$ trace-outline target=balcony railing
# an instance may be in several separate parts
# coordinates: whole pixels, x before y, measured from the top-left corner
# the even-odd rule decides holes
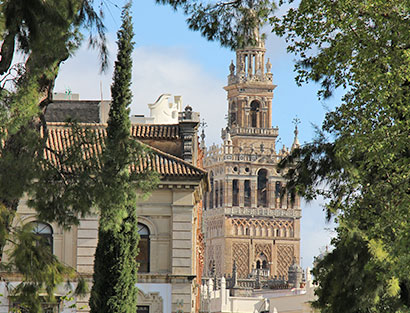
[[[301,209],[281,209],[259,208],[254,208],[232,207],[226,207],[224,208],[218,208],[205,210],[203,214],[208,217],[218,216],[222,215],[231,216],[236,216],[257,217],[264,217],[287,218],[301,218]]]
[[[259,135],[274,136],[274,137],[278,136],[278,128],[266,128],[246,127],[234,127],[230,130],[230,134],[231,136],[238,135]]]

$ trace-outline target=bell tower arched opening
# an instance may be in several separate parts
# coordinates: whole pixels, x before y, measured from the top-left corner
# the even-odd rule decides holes
[[[260,169],[258,172],[258,206],[261,206],[265,208],[268,206],[267,188],[268,184],[268,180],[267,175],[268,177],[268,171],[265,169]]]
[[[260,118],[259,116],[260,108],[260,104],[258,101],[254,100],[253,102],[252,100],[250,107],[251,107],[250,114],[250,121],[251,127],[259,127],[259,122]]]
[[[258,171],[257,186],[258,206],[267,207],[267,170],[265,169],[261,169]]]

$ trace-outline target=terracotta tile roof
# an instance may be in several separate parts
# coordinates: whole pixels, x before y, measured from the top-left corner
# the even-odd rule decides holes
[[[81,140],[82,136],[87,136],[87,130],[94,134],[92,143],[84,141],[82,152],[84,160],[91,157],[100,155],[102,151],[101,142],[106,137],[106,126],[101,124],[78,124],[84,128],[80,130],[81,137],[74,138],[71,127],[67,127],[64,123],[48,123],[47,148],[44,153],[46,159],[50,161],[57,167],[64,171],[70,171],[75,170],[72,164],[69,169],[63,165],[60,159],[63,155],[60,153],[73,146],[74,141]],[[207,172],[179,158],[149,146],[152,153],[140,157],[142,158],[131,167],[133,171],[141,172],[147,169],[156,171],[163,177],[206,177]],[[140,132],[145,136],[151,138],[167,138],[164,136],[177,136],[176,130],[178,125],[166,125],[165,129],[161,130],[161,125],[134,125],[132,129],[136,138],[141,138]]]
[[[137,168],[137,173],[146,169],[150,170],[154,170],[163,176],[200,177],[207,175],[206,171],[195,166],[187,162],[172,155],[162,152],[162,151],[152,147],[150,147],[152,154],[145,157],[141,157],[141,159]]]
[[[179,130],[179,126],[176,124],[132,124],[130,132],[132,136],[138,139],[162,139],[171,140],[180,139]],[[79,123],[79,125],[90,128],[105,128],[108,124],[96,123]],[[64,122],[47,122],[49,128],[54,127],[66,127],[67,124]]]
[[[131,135],[134,137],[144,139],[150,138],[155,139],[163,139],[172,140],[180,138],[179,133],[179,129],[178,125],[157,125],[143,124],[141,125],[132,125],[131,131]]]

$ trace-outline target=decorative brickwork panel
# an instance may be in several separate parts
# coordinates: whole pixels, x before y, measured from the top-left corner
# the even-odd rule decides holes
[[[221,236],[222,232],[223,224],[223,220],[209,220],[206,225],[207,229],[207,238],[212,238],[216,237]]]
[[[214,259],[214,247],[212,246],[208,246],[207,249],[206,258],[205,271],[208,276],[210,275],[212,268],[212,263]]]
[[[232,259],[235,260],[237,268],[238,276],[241,277],[246,277],[249,273],[249,251],[248,244],[246,243],[234,243],[232,249]]]
[[[236,218],[231,220],[232,230],[232,234],[237,236],[248,235],[258,237],[294,237],[294,220],[282,220],[260,219],[240,219]]]
[[[278,245],[277,250],[277,275],[280,276],[285,276],[286,280],[288,277],[288,270],[290,266],[292,263],[294,255],[294,246],[292,245]]]
[[[264,254],[266,257],[268,262],[271,262],[272,249],[272,245],[270,244],[256,244],[255,247],[255,257],[257,257],[261,254]]]
[[[221,265],[222,261],[222,253],[221,246],[219,245],[217,246],[215,246],[215,256],[214,254],[215,260],[215,267],[218,278],[222,273],[222,269]]]

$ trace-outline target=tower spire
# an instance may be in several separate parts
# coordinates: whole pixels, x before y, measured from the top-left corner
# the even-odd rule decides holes
[[[293,122],[295,125],[294,136],[294,140],[291,149],[291,151],[300,147],[300,145],[298,137],[298,132],[299,134],[298,128],[298,124],[300,124],[300,119],[296,117],[293,121]]]

